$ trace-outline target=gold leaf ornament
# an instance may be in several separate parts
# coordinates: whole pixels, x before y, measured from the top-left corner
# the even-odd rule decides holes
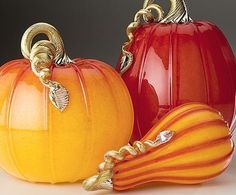
[[[69,93],[65,87],[60,84],[56,82],[52,82],[52,84],[50,86],[49,97],[54,106],[61,112],[63,112],[68,105],[69,103]]]

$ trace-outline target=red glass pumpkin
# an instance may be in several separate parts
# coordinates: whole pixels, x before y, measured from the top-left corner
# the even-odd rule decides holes
[[[133,62],[129,69],[123,74],[123,78],[127,85],[131,94],[135,111],[135,124],[133,138],[135,140],[142,138],[162,116],[176,106],[189,102],[198,102],[205,103],[219,110],[229,124],[232,120],[235,106],[236,76],[236,67],[235,58],[230,46],[222,32],[213,24],[203,21],[198,21],[194,22],[188,17],[189,21],[183,21],[176,22],[172,21],[166,17],[163,22],[147,24],[141,26],[135,31],[133,42],[129,49],[134,58]],[[180,1],[176,0],[171,2],[181,3],[186,8],[183,0]],[[120,72],[121,66],[119,62],[116,69]],[[173,17],[173,10],[176,5],[172,4],[171,11]]]

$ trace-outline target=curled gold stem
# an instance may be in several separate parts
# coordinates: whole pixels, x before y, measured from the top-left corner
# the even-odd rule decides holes
[[[127,71],[132,64],[133,62],[133,55],[132,53],[128,51],[128,49],[133,42],[134,38],[134,33],[137,28],[141,26],[142,22],[142,20],[147,23],[156,22],[163,20],[164,12],[160,6],[155,4],[146,5],[148,6],[144,6],[144,8],[138,11],[135,16],[133,22],[129,24],[126,30],[127,38],[128,36],[128,41],[123,44],[122,49],[122,56],[120,68],[120,73],[122,74]],[[157,16],[154,16],[153,11],[157,13]]]
[[[192,22],[192,20],[189,16],[187,7],[185,1],[186,0],[170,0],[171,4],[170,9],[168,13],[162,21],[159,22],[164,23],[185,23]]]
[[[61,37],[58,31],[52,26],[48,24],[44,23],[37,23],[28,28],[25,32],[22,38],[21,43],[21,49],[22,53],[25,58],[30,60],[31,64],[31,68],[34,74],[40,79],[41,83],[49,89],[49,97],[54,106],[61,111],[65,109],[69,102],[68,90],[60,84],[54,81],[50,80],[52,72],[51,71],[51,67],[53,63],[60,65],[67,65],[72,62],[67,56],[64,49],[64,45]],[[32,42],[35,36],[39,34],[46,34],[49,40],[42,40],[37,42],[32,46]]]
[[[144,9],[150,5],[154,3],[154,0],[144,0],[143,6],[143,10]]]
[[[51,42],[57,47],[57,53],[58,57],[61,57],[63,55],[64,51],[64,45],[62,40],[57,30],[52,26],[48,24],[44,23],[38,23],[29,27],[25,32],[22,37],[21,44],[21,49],[22,53],[25,58],[30,59],[30,56],[32,44],[33,39],[39,34],[46,34]]]
[[[189,16],[187,7],[185,1],[186,0],[169,0],[170,2],[170,8],[168,14],[159,22],[162,23],[183,23],[192,22],[192,20]],[[144,0],[144,4],[143,6],[144,8],[154,3],[154,0]]]
[[[115,161],[118,162],[124,161],[127,155],[138,156],[138,155],[146,153],[150,148],[154,148],[166,143],[170,141],[174,135],[175,132],[170,130],[165,130],[167,131],[162,131],[157,137],[155,141],[149,140],[143,141],[145,142],[138,141],[134,142],[133,146],[127,145],[120,148],[119,151],[111,151],[107,152],[104,156],[104,162],[99,165],[99,167],[97,175],[95,175],[87,179],[83,182],[83,188],[88,191],[93,191],[101,189],[105,189],[109,190],[113,189],[112,179],[113,175],[113,168],[115,165]]]
[[[122,49],[122,56],[120,64],[120,73],[122,74],[126,72],[131,66],[133,63],[134,59],[133,55],[129,50],[129,49],[133,42],[134,36],[134,32],[137,28],[141,26],[142,22],[142,19],[147,23],[157,22],[162,23],[185,23],[190,22],[193,20],[189,17],[187,7],[184,0],[169,0],[171,4],[170,9],[167,15],[164,18],[164,12],[162,8],[158,5],[154,3],[154,0],[144,0],[143,9],[140,10],[136,13],[134,21],[127,27],[127,31],[128,41],[123,44]],[[157,15],[157,17],[154,16],[152,11],[156,11]]]

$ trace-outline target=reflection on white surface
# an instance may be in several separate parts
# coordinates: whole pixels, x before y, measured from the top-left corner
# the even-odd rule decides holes
[[[181,195],[185,194],[198,195],[221,195],[225,194],[230,195],[234,195],[236,191],[236,156],[226,172],[212,181],[201,185],[193,185],[189,186],[183,185],[161,184],[150,184],[140,188],[135,188],[137,189],[121,194],[136,195],[154,195],[162,194],[169,195]],[[118,194],[108,191],[86,192],[81,188],[81,184],[65,184],[55,185],[37,184],[33,184],[18,180],[0,171],[0,195],[88,195],[107,195]]]

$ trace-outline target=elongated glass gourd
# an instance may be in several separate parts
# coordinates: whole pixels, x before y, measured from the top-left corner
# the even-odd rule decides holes
[[[234,145],[231,137],[231,133],[227,124],[220,113],[216,110],[206,105],[195,103],[191,103],[180,106],[174,109],[162,118],[147,134],[141,141],[134,142],[133,146],[128,145],[121,148],[117,151],[109,151],[104,156],[104,162],[99,165],[99,171],[97,175],[91,177],[84,181],[83,185],[86,190],[111,189],[118,191],[128,190],[146,183],[153,182],[163,182],[183,184],[198,184],[208,181],[221,174],[228,166],[232,157],[234,149]]]

